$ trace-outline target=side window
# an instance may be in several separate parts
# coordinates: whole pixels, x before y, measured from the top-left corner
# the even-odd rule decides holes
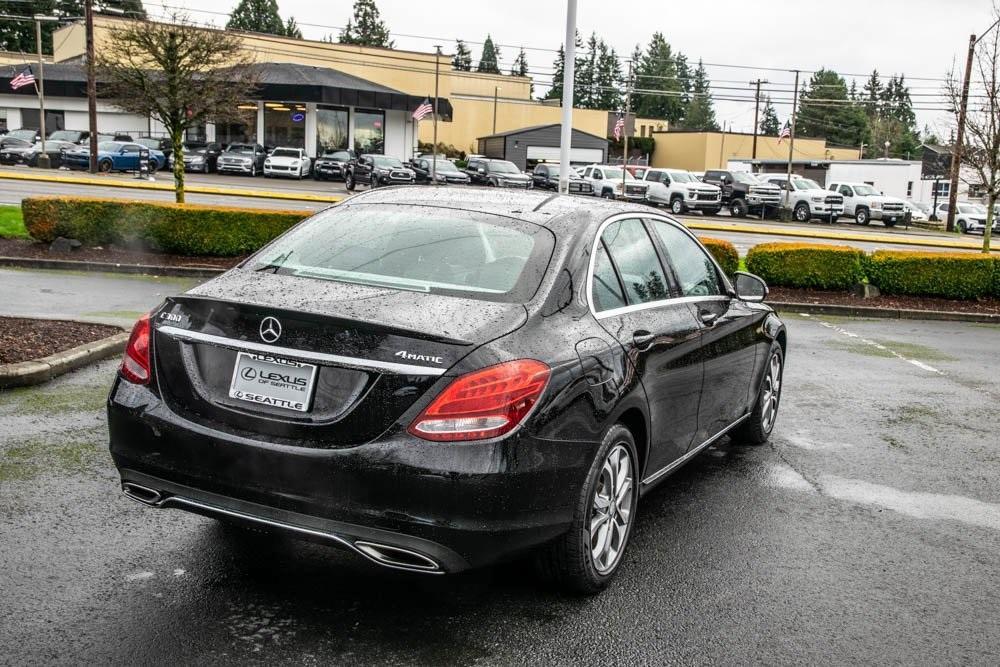
[[[639,304],[669,298],[667,282],[653,244],[640,219],[630,219],[617,222],[608,226],[603,234],[602,239],[619,270],[629,304]]]
[[[591,295],[595,312],[603,311],[625,306],[627,303],[614,268],[611,262],[604,243],[600,241],[595,254],[594,271]]]
[[[847,197],[853,197],[853,190],[848,186],[844,185],[840,187],[840,194]]]
[[[722,294],[720,280],[715,266],[705,251],[687,234],[671,224],[653,220],[653,226],[668,255],[668,260],[673,269],[681,288],[682,295],[686,297],[715,296]]]
[[[601,170],[599,169],[594,169],[593,172],[593,178],[597,180],[603,180],[603,174]]]

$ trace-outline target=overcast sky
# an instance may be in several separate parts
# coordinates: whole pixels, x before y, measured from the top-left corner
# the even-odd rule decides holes
[[[916,107],[942,107],[939,81],[920,81],[917,77],[942,78],[958,57],[962,67],[969,34],[985,30],[992,22],[992,0],[710,0],[706,2],[673,2],[666,0],[579,0],[578,27],[584,37],[595,31],[623,56],[630,55],[636,42],[645,44],[654,31],[662,31],[670,44],[694,61],[727,65],[810,70],[826,67],[842,73],[865,74],[876,68],[883,74],[906,74]],[[450,53],[457,38],[480,43],[488,33],[503,46],[501,63],[507,70],[521,45],[527,49],[528,62],[540,84],[549,79],[555,54],[542,49],[556,49],[564,39],[566,3],[562,0],[507,0],[487,3],[479,0],[376,0],[397,47],[429,52],[437,42]],[[306,38],[318,39],[344,25],[352,13],[353,0],[277,0],[282,17],[295,16]],[[714,66],[706,67],[715,85],[737,88],[714,91],[716,95],[745,95],[740,89],[758,76],[770,80],[774,89],[791,90],[792,73]],[[164,14],[163,6],[186,7],[195,20],[223,25],[238,0],[160,0],[144,3],[153,17]],[[752,128],[753,102],[716,102],[717,119],[738,131]],[[948,113],[918,110],[918,121],[947,134]],[[776,105],[782,122],[790,111],[790,105]],[[472,43],[473,58],[478,59],[481,45]],[[197,11],[209,7],[217,14]]]

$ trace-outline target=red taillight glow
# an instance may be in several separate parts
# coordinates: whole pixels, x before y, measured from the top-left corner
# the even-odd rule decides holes
[[[139,318],[133,328],[125,350],[124,356],[119,370],[122,377],[132,383],[144,385],[149,383],[151,377],[149,352],[150,334],[150,319],[148,313]]]
[[[528,359],[504,363],[466,374],[455,379],[423,411],[409,427],[408,432],[423,439],[435,441],[457,441],[478,440],[500,436],[514,429],[531,410],[545,388],[550,375],[550,368],[542,362]]]

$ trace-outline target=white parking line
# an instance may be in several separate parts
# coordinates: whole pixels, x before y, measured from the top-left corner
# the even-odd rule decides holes
[[[819,324],[840,334],[864,344],[888,353],[898,359],[911,364],[925,371],[935,373],[941,375],[946,375],[943,371],[918,360],[909,358],[902,354],[878,342],[865,338],[836,325],[820,320],[816,320]]]

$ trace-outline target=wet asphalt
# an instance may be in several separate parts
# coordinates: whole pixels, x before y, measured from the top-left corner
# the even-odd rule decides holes
[[[108,453],[103,404],[117,362],[107,361],[37,388],[0,394],[0,663],[11,664],[725,664],[998,664],[1000,657],[1000,401],[1000,327],[971,324],[861,320],[787,314],[790,348],[780,415],[770,444],[752,449],[724,441],[702,454],[641,501],[633,540],[618,577],[603,594],[590,598],[565,597],[542,586],[522,562],[448,578],[388,572],[328,547],[228,530],[211,520],[177,511],[148,509],[122,498]]]

